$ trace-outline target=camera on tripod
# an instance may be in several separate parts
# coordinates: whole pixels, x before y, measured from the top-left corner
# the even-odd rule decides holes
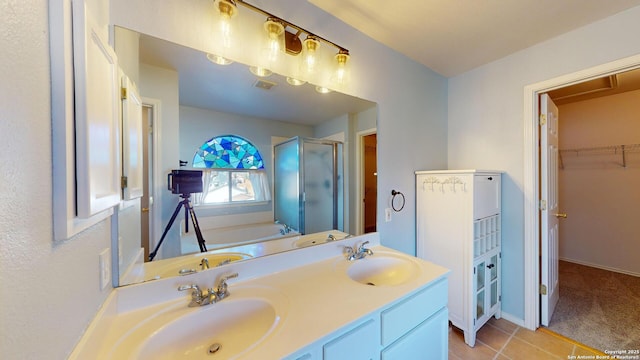
[[[174,194],[184,194],[199,193],[203,191],[202,171],[198,170],[172,170],[172,172],[167,175],[168,189]]]
[[[167,175],[168,189],[174,194],[179,194],[182,199],[178,204],[158,243],[153,251],[149,255],[149,261],[152,261],[155,257],[168,232],[180,211],[184,206],[185,216],[185,232],[189,232],[188,225],[188,218],[190,217],[194,228],[201,252],[206,252],[207,250],[197,219],[195,212],[191,204],[190,199],[192,193],[199,193],[203,191],[203,183],[202,176],[203,172],[199,170],[173,170]]]

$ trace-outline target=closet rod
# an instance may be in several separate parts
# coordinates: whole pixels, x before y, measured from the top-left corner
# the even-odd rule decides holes
[[[576,156],[585,155],[602,155],[610,153],[613,154],[618,154],[619,150],[622,158],[622,166],[626,169],[626,157],[627,153],[632,152],[636,152],[640,151],[640,144],[627,144],[625,145],[616,145],[597,147],[574,148],[572,149],[561,149],[559,152],[560,168],[564,170],[563,154],[572,154]]]

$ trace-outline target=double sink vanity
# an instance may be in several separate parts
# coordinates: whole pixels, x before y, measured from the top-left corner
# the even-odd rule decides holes
[[[377,233],[364,235],[239,262],[233,262],[184,276],[156,280],[114,289],[72,354],[71,359],[331,359],[446,359],[448,354],[447,269],[382,246]]]

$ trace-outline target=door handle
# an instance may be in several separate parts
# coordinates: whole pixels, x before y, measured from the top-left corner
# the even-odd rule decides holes
[[[554,214],[557,218],[567,218],[567,214],[565,213],[558,213]]]
[[[145,213],[149,212],[150,208],[143,208],[140,210],[144,213]]]

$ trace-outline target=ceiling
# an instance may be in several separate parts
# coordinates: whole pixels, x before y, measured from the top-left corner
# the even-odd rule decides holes
[[[365,0],[307,0],[376,40],[424,65],[446,77],[454,76],[572,30],[640,4],[640,0],[411,0],[388,2]],[[269,91],[256,87],[257,78],[249,73],[245,65],[235,63],[228,66],[218,66],[209,62],[201,52],[147,36],[142,34],[140,60],[145,63],[179,71],[180,104],[220,111],[308,125],[314,125],[347,113],[356,113],[376,105],[367,101],[336,93],[320,95],[308,84],[298,87],[289,86],[284,77],[274,74],[265,80],[275,84]],[[615,91],[629,91],[631,87],[640,88],[640,76],[615,78],[617,85]],[[607,95],[614,92],[601,90],[578,96],[584,89],[570,89],[576,94],[565,98],[564,102],[584,100],[588,97]],[[551,94],[559,97],[567,94]]]
[[[455,76],[518,51],[640,4],[640,0],[413,0],[391,1],[351,0],[307,0],[311,3],[328,12],[372,38],[447,77]]]
[[[229,113],[312,126],[336,118],[345,114],[361,112],[376,105],[372,102],[351,96],[334,92],[326,94],[319,94],[312,85],[293,86],[288,84],[285,77],[275,74],[263,79],[259,79],[251,73],[246,65],[238,63],[222,66],[214,64],[208,60],[205,53],[183,46],[140,33],[139,50],[139,60],[143,63],[178,72],[180,104],[195,107]],[[272,86],[268,91],[261,85]]]

